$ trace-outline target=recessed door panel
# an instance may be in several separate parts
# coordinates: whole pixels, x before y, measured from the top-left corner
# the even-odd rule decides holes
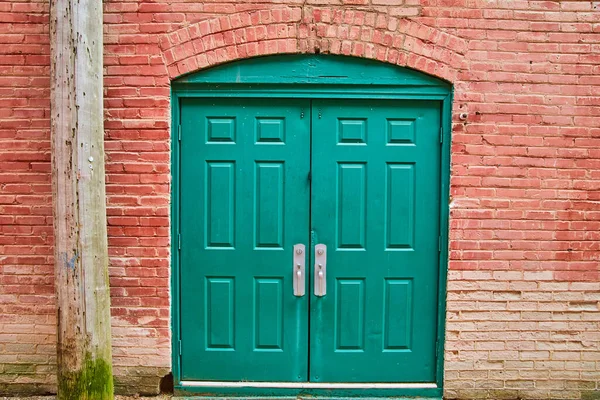
[[[306,381],[308,372],[308,296],[298,297],[293,295],[293,246],[297,243],[309,244],[309,204],[310,130],[308,114],[310,102],[302,100],[282,100],[275,102],[257,99],[200,99],[184,98],[181,104],[181,257],[181,374],[183,380],[256,381]]]
[[[413,101],[314,100],[312,106],[312,164],[311,227],[318,242],[327,245],[326,296],[311,296],[310,380],[316,382],[435,382],[435,364],[439,253],[438,248],[440,181],[440,106],[438,102]]]

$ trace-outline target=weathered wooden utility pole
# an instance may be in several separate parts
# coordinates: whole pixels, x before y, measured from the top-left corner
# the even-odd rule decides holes
[[[113,398],[113,387],[110,324],[110,295],[109,291],[103,129],[103,79],[102,0],[50,0],[52,176],[54,210],[55,272],[58,323],[57,366],[58,399],[80,399],[101,400]]]

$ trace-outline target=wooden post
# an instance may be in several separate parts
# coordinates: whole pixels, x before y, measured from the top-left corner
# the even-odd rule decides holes
[[[110,295],[109,291],[103,130],[103,25],[101,0],[50,0],[52,177],[54,211],[55,275],[58,320],[57,369],[58,399],[86,399],[101,400],[113,398],[113,388],[110,322]]]

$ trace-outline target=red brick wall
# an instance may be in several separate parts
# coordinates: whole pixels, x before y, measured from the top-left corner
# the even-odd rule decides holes
[[[360,0],[151,2],[105,0],[105,95],[108,213],[115,372],[120,391],[155,392],[159,378],[170,370],[169,262],[170,118],[169,80],[178,75],[221,62],[262,54],[320,51],[374,58],[424,71],[454,82],[455,94],[452,158],[452,185],[445,386],[446,397],[533,398],[579,398],[599,389],[600,341],[600,3],[587,1],[464,0]],[[53,287],[49,125],[48,3],[7,1],[0,5],[0,392],[53,391],[55,325]],[[466,122],[456,118],[459,112],[469,113]]]
[[[52,375],[55,358],[55,336],[54,295],[52,256],[52,214],[50,177],[49,108],[49,68],[48,5],[40,2],[13,2],[5,1],[0,3],[0,393],[17,391],[32,392],[51,390],[54,379]]]

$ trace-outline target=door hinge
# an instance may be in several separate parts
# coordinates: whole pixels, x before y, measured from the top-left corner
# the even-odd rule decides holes
[[[178,342],[179,352],[180,357],[182,354],[182,342],[180,339]]]
[[[441,252],[442,246],[442,237],[440,236],[438,236],[438,252]]]
[[[182,128],[180,123],[178,126],[178,141],[181,141],[182,137]]]
[[[178,249],[181,250],[181,234],[178,234]]]
[[[443,142],[444,133],[443,131],[443,127],[440,127],[440,135],[439,140],[441,145]]]
[[[435,347],[435,352],[436,360],[439,356],[439,342],[440,341],[436,340]],[[181,353],[180,354],[181,356]]]

